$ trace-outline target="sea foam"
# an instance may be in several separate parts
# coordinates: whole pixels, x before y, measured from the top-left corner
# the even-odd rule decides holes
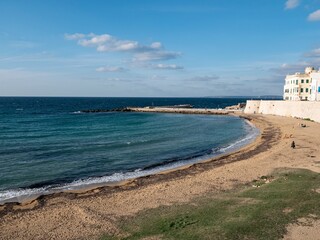
[[[192,164],[206,160],[230,152],[234,151],[254,141],[259,134],[259,130],[252,125],[249,121],[245,121],[247,134],[245,137],[223,147],[217,148],[212,149],[211,153],[201,156],[186,160],[180,160],[163,165],[159,166],[149,169],[137,169],[133,171],[125,172],[118,172],[107,176],[97,177],[93,177],[82,179],[76,180],[70,183],[62,184],[58,186],[47,186],[39,188],[32,188],[0,191],[0,203],[11,202],[21,202],[26,199],[35,198],[41,195],[45,195],[58,192],[92,188],[99,185],[106,185],[150,175],[165,171],[170,170],[181,167],[187,165]]]

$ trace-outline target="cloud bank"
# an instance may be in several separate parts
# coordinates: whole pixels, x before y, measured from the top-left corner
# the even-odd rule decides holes
[[[184,68],[181,66],[179,66],[175,64],[169,64],[171,65],[163,64],[156,64],[158,65],[154,65],[153,68],[157,69],[166,70],[180,70]]]
[[[293,63],[287,64],[289,63],[285,63],[280,66],[276,68],[271,68],[270,71],[280,75],[293,74],[296,72],[304,72],[305,67],[311,66],[316,67],[316,68],[320,66],[320,48],[317,48],[303,54],[302,55],[300,61]]]
[[[320,58],[320,48],[316,48],[318,49],[313,49],[313,50],[304,54],[304,57],[309,58]]]
[[[174,59],[180,56],[182,53],[176,52],[166,51],[160,42],[154,42],[149,45],[143,45],[137,41],[129,40],[125,40],[119,39],[109,34],[105,34],[97,35],[93,33],[88,34],[78,33],[73,34],[65,34],[65,39],[70,40],[77,41],[78,45],[85,47],[91,47],[95,48],[99,52],[128,52],[133,54],[132,61],[157,61]]]
[[[116,66],[102,66],[104,67],[100,67],[95,70],[98,72],[125,72],[126,70],[125,68]]]

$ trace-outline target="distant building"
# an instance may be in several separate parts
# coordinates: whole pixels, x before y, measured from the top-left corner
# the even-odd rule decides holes
[[[320,101],[320,72],[315,70],[313,67],[307,67],[304,73],[296,73],[292,75],[287,75],[285,79],[284,92],[283,99],[291,101]]]
[[[310,100],[313,101],[320,101],[320,71],[314,71],[311,73],[310,74],[312,80],[311,85],[310,91],[311,89],[310,96]]]

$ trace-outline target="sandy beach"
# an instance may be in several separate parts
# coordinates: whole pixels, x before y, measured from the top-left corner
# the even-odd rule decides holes
[[[0,207],[0,239],[98,239],[102,234],[106,233],[122,235],[115,223],[121,217],[134,215],[143,210],[165,205],[177,204],[190,201],[195,198],[231,189],[240,184],[245,184],[265,175],[271,174],[277,168],[302,168],[320,172],[320,137],[320,124],[304,120],[267,115],[244,115],[248,119],[260,129],[261,134],[255,142],[236,152],[177,170],[140,178],[126,182],[118,186],[102,187],[81,193],[60,193],[41,197],[29,203],[19,204],[11,203]],[[295,226],[290,226],[288,235],[288,239],[298,239],[302,232]],[[297,148],[292,149],[289,144],[294,140]],[[299,123],[303,123],[307,126],[302,128]],[[309,231],[317,231],[316,226]]]

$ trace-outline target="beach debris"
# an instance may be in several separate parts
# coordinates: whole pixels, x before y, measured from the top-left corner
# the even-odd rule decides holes
[[[292,140],[291,147],[292,148],[294,149],[295,147],[295,142],[293,141]]]
[[[284,208],[283,211],[283,213],[288,214],[292,212],[294,210],[291,208]]]
[[[265,182],[263,183],[266,183],[267,184],[272,182],[274,178],[273,176],[264,176],[264,175],[259,178]]]
[[[253,182],[252,187],[257,188],[258,188],[265,184],[271,183],[274,179],[274,177],[272,176],[263,176],[265,175],[262,176],[257,179],[253,180]]]

